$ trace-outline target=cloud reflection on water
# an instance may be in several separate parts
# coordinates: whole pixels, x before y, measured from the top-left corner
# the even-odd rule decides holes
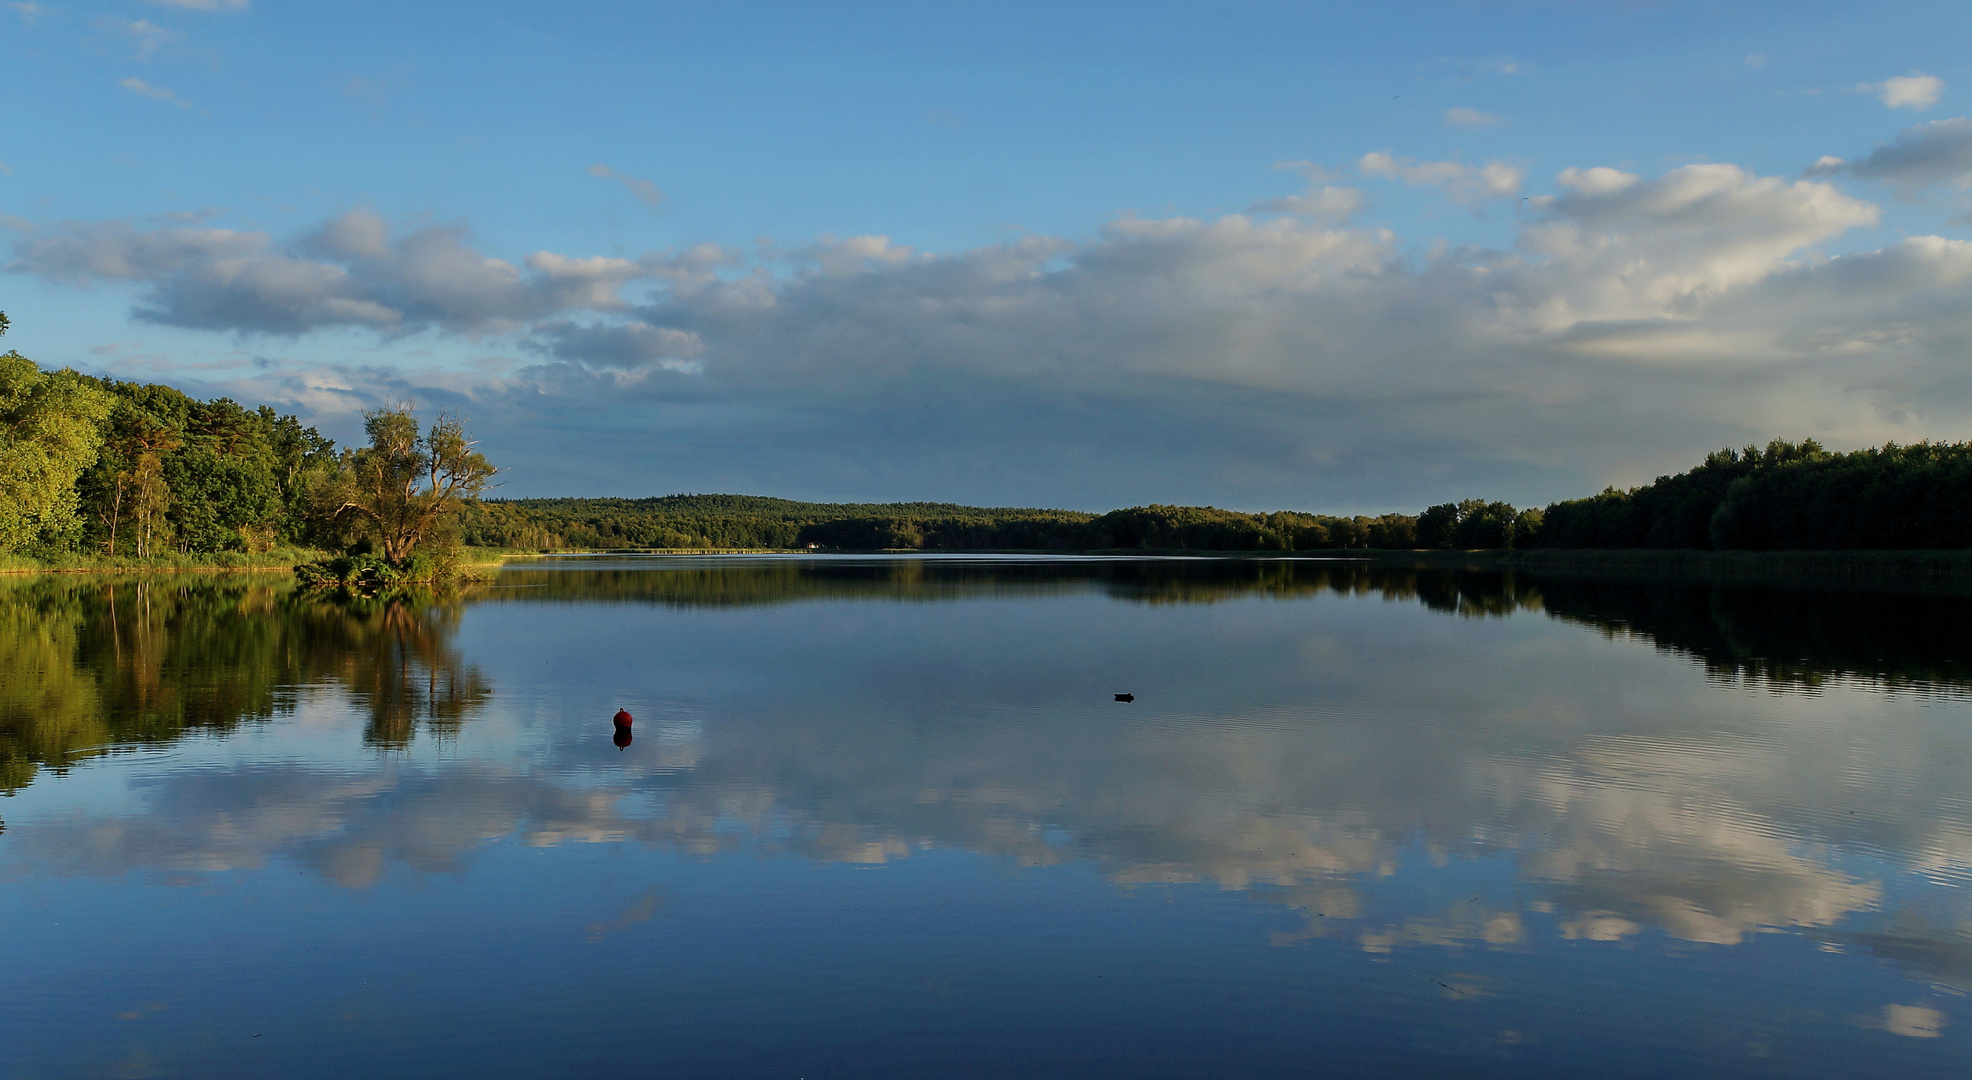
[[[625,635],[611,612],[641,612],[700,640],[657,662],[731,688],[691,714],[641,720],[633,749],[602,764],[586,755],[606,737],[598,723],[575,728],[537,701],[530,742],[511,757],[451,757],[391,750],[365,763],[241,759],[197,768],[116,760],[132,776],[130,807],[31,819],[0,846],[9,874],[191,876],[262,869],[285,858],[344,888],[369,889],[397,866],[428,874],[466,874],[476,851],[503,838],[531,845],[631,843],[701,858],[745,852],[878,866],[928,848],[964,848],[1025,868],[1087,861],[1120,888],[1202,883],[1300,912],[1306,925],[1273,933],[1274,944],[1339,937],[1366,951],[1630,942],[1653,930],[1688,943],[1734,945],[1773,929],[1869,949],[1942,981],[1972,984],[1972,908],[1954,888],[1972,866],[1972,827],[1961,766],[1972,752],[1956,702],[1883,687],[1939,687],[1940,659],[1877,654],[1875,670],[1858,670],[1850,631],[1963,608],[1955,596],[1836,595],[1825,607],[1873,616],[1818,628],[1823,653],[1764,649],[1760,641],[1800,641],[1800,627],[1763,627],[1746,592],[1686,586],[1608,587],[1568,609],[1585,584],[1327,571],[1314,589],[1263,581],[1216,593],[1196,579],[1161,594],[1155,581],[1070,575],[1011,582],[927,580],[925,599],[995,603],[856,606],[863,638],[817,642],[811,622],[728,602],[746,583],[722,580],[716,593],[597,605],[576,578],[561,589],[516,591],[468,612],[544,635]],[[1161,656],[1185,641],[1201,652],[1214,712],[1113,712],[1062,696],[1074,672],[1128,649]],[[972,692],[958,648],[979,639],[1003,643],[989,661],[1021,672],[1027,701],[939,707],[867,677],[880,655],[955,657],[949,679]],[[895,582],[859,571],[792,598],[838,607],[899,596]],[[1681,661],[1571,631],[1573,621],[1653,640],[1705,660],[1710,678]],[[489,723],[504,695],[530,692],[517,672],[457,711],[457,724]],[[310,692],[361,717],[370,679],[319,683]],[[793,643],[766,679],[739,644],[776,631]],[[1741,620],[1709,631],[1748,655],[1736,662],[1703,632],[1677,633],[1701,609]],[[1411,606],[1363,605],[1373,595],[1494,619],[1488,632]],[[1432,867],[1471,868],[1456,896],[1424,883]],[[1304,600],[1305,604],[1123,605],[1109,600]],[[440,626],[428,656],[457,656],[456,620]],[[1046,620],[1068,620],[1072,644],[1043,633]],[[1769,679],[1750,694],[1719,679]],[[1880,1021],[1921,1031],[1923,1017]]]

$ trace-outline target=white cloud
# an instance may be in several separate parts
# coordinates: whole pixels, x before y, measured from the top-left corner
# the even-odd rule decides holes
[[[192,108],[190,103],[169,90],[154,86],[141,79],[134,77],[128,77],[119,81],[119,86],[136,94],[186,109]]]
[[[164,6],[190,10],[207,11],[240,11],[250,9],[251,0],[149,0],[149,2]]]
[[[1570,166],[1557,175],[1557,184],[1580,194],[1589,195],[1611,194],[1627,189],[1639,181],[1640,177],[1608,167],[1593,167],[1585,169]]]
[[[1763,54],[1749,54],[1743,59],[1743,63],[1746,67],[1756,70],[1764,68],[1767,62],[1767,57]]]
[[[1389,231],[1345,225],[1361,195],[1327,185],[1256,208],[1279,217],[1122,218],[1083,238],[1032,236],[953,253],[927,253],[872,235],[747,254],[711,245],[633,259],[542,252],[511,262],[476,251],[460,226],[395,233],[373,214],[354,211],[292,240],[198,224],[144,228],[116,222],[47,226],[17,239],[12,269],[56,281],[134,285],[139,317],[180,326],[287,335],[334,327],[514,334],[537,361],[494,378],[451,373],[337,376],[375,391],[499,400],[534,446],[560,437],[589,454],[596,431],[665,428],[715,482],[864,495],[873,489],[1111,504],[1147,496],[1303,506],[1316,497],[1409,505],[1479,484],[1528,499],[1648,478],[1708,447],[1811,432],[1838,446],[1948,434],[1972,423],[1972,395],[1957,343],[1972,337],[1972,244],[1930,236],[1830,259],[1816,249],[1878,221],[1879,209],[1824,182],[1763,177],[1729,164],[1705,162],[1650,177],[1606,167],[1566,169],[1528,208],[1512,246],[1413,252]],[[1411,162],[1369,155],[1362,171],[1411,183],[1512,193],[1522,181],[1455,162]]]
[[[1444,122],[1451,126],[1465,128],[1487,128],[1495,126],[1499,123],[1499,116],[1464,107],[1453,107],[1446,110],[1443,116]]]
[[[1357,165],[1363,176],[1401,180],[1409,186],[1441,187],[1452,201],[1470,207],[1489,200],[1510,197],[1518,193],[1525,178],[1525,170],[1499,161],[1476,167],[1455,161],[1420,162],[1407,158],[1395,158],[1385,150],[1365,154]]]
[[[1942,79],[1919,72],[1913,72],[1909,75],[1892,77],[1878,83],[1857,84],[1856,91],[1874,94],[1887,108],[1908,108],[1921,111],[1934,105],[1940,98],[1946,85]]]
[[[47,14],[48,9],[44,6],[31,0],[11,0],[3,5],[17,14],[23,24],[31,26],[42,16]]]
[[[170,325],[274,334],[296,334],[330,326],[360,326],[396,333],[433,326],[469,333],[500,332],[571,309],[612,310],[624,306],[617,293],[623,284],[647,273],[641,265],[619,258],[569,258],[541,251],[526,258],[527,271],[472,250],[461,227],[426,227],[393,239],[381,218],[358,209],[328,221],[316,233],[279,246],[266,233],[179,227],[143,230],[124,223],[66,223],[30,234],[16,243],[12,269],[75,284],[122,280],[141,283],[149,289],[136,312],[139,318]]]
[[[654,182],[619,172],[601,164],[595,164],[588,167],[586,171],[589,175],[604,179],[612,180],[620,184],[635,198],[653,210],[659,209],[664,197],[663,193]]]
[[[1252,208],[1255,212],[1287,214],[1316,221],[1333,223],[1347,221],[1358,215],[1368,205],[1360,190],[1346,187],[1323,186],[1318,188],[1311,187],[1301,194],[1263,201],[1255,204]]]
[[[1855,228],[1876,224],[1878,208],[1847,196],[1827,184],[1757,177],[1731,164],[1688,165],[1649,181],[1612,169],[1565,170],[1557,179],[1565,193],[1542,201],[1548,217],[1523,229],[1521,248],[1546,260],[1545,271],[1555,275],[1546,288],[1527,291],[1540,302],[1520,309],[1530,328],[1592,335],[1606,342],[1601,324],[1614,320],[1654,320],[1689,331],[1701,326],[1692,315],[1743,287],[1790,268],[1789,256]],[[1677,352],[1652,339],[1655,332],[1623,328],[1613,335],[1667,355]],[[1740,343],[1710,346],[1726,352],[1744,348]]]

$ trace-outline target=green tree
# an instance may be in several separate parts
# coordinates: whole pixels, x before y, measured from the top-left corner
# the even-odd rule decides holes
[[[130,475],[131,496],[131,519],[134,527],[136,552],[140,559],[152,555],[155,542],[170,538],[170,525],[166,516],[171,507],[170,490],[165,481],[161,461],[157,452],[141,453]]]
[[[0,551],[20,551],[32,546],[71,547],[81,531],[76,479],[95,462],[102,442],[100,426],[113,407],[113,400],[90,380],[70,370],[44,373],[30,360],[12,351],[0,357]]]
[[[365,413],[365,430],[371,444],[350,454],[339,510],[356,516],[377,544],[384,558],[397,565],[406,562],[417,547],[448,523],[451,516],[483,491],[497,470],[473,448],[460,420],[441,415],[423,435],[409,405]]]
[[[1422,512],[1416,520],[1416,540],[1420,547],[1444,549],[1497,549],[1524,546],[1527,539],[1539,527],[1540,515],[1538,511],[1521,512],[1504,502],[1467,499],[1460,502],[1435,505]]]
[[[1514,547],[1515,529],[1518,513],[1510,504],[1498,501],[1488,503],[1478,499],[1468,499],[1458,504],[1460,514],[1451,547],[1465,549],[1498,549]]]
[[[274,478],[282,506],[283,538],[291,543],[334,544],[336,530],[332,511],[328,514],[317,513],[322,494],[332,488],[343,467],[332,442],[310,427],[303,426],[295,416],[277,414],[271,407],[260,406],[257,413],[266,438]]]
[[[1416,541],[1420,547],[1435,549],[1450,548],[1461,516],[1459,503],[1445,503],[1431,506],[1419,515],[1416,522]]]

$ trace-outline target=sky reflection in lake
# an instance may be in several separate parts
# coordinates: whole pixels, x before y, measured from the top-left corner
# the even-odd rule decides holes
[[[1963,589],[1821,590],[1417,571],[1328,562],[671,559],[519,566],[459,604],[350,610],[296,599],[278,579],[22,579],[0,586],[1,915],[13,946],[0,997],[0,1054],[15,1075],[550,1074],[585,1068],[671,1075],[1265,1075],[1354,1068],[1392,1075],[1948,1075],[1966,1070],[1972,982],[1971,640]],[[610,714],[635,713],[634,741],[618,748]]]

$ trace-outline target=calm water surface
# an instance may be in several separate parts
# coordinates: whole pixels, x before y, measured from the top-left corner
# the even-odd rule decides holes
[[[1972,602],[1963,586],[1824,590],[1402,570],[1333,561],[731,559],[531,563],[459,603],[350,609],[296,598],[279,577],[17,578],[0,585],[0,1076],[473,1076],[880,1077],[957,1076],[1968,1076],[1972,1064]],[[609,718],[619,706],[635,713],[634,740],[619,748]]]

